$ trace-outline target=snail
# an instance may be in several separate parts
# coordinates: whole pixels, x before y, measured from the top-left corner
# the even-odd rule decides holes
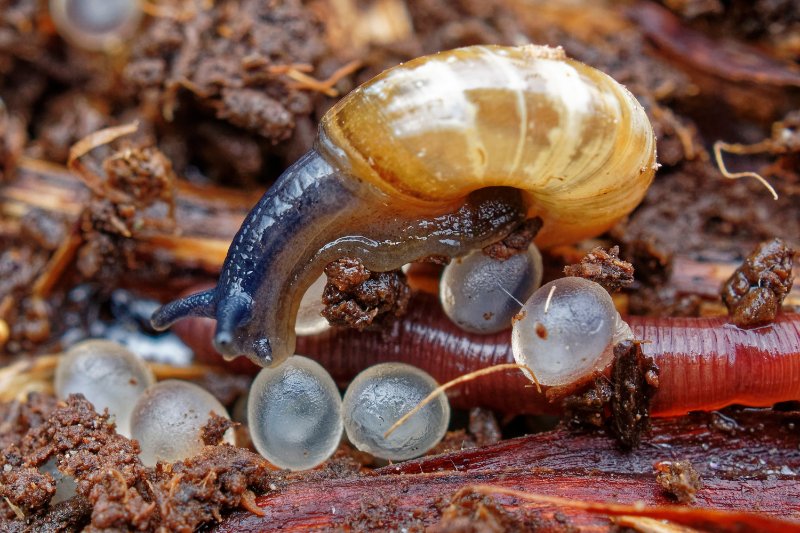
[[[301,297],[330,261],[346,256],[359,258],[370,271],[387,271],[430,255],[457,257],[501,239],[525,219],[538,215],[544,223],[535,243],[545,247],[598,235],[638,205],[656,172],[655,135],[644,111],[630,92],[604,73],[566,57],[561,49],[530,45],[521,47],[473,46],[421,57],[387,70],[350,93],[323,116],[314,148],[287,169],[249,214],[232,242],[216,288],[168,303],[153,314],[152,325],[160,330],[187,316],[216,317],[215,346],[228,359],[244,354],[261,366],[278,365],[295,352],[294,323]]]

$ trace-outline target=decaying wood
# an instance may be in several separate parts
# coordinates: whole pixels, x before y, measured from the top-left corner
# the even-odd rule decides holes
[[[249,210],[263,191],[244,193],[212,186],[197,186],[182,180],[177,184],[175,217],[179,231],[171,232],[152,231],[136,237],[136,250],[142,257],[157,256],[177,267],[203,268],[213,274],[219,271],[231,240]],[[64,167],[33,160],[23,160],[18,170],[16,179],[0,189],[0,211],[6,218],[5,223],[9,225],[20,222],[26,214],[35,209],[60,215],[69,220],[77,220],[88,201],[89,192],[80,179]]]
[[[695,414],[683,418],[655,420],[648,444],[626,454],[618,450],[607,436],[601,433],[576,434],[564,429],[508,440],[485,448],[465,450],[387,466],[368,476],[354,476],[343,479],[303,480],[298,474],[290,475],[286,485],[255,500],[264,512],[263,518],[240,511],[224,521],[216,531],[275,530],[290,531],[351,525],[376,530],[389,525],[419,530],[438,523],[452,496],[472,485],[487,485],[539,495],[529,502],[517,496],[498,493],[492,498],[524,523],[538,523],[561,531],[573,525],[593,531],[611,531],[612,523],[602,510],[589,511],[587,501],[654,507],[642,515],[669,519],[705,530],[710,523],[720,530],[800,531],[800,430],[800,412],[777,412],[762,410],[745,410],[724,415],[717,413]],[[681,459],[692,463],[702,478],[703,488],[696,493],[695,503],[675,511],[676,502],[659,487],[653,468],[656,462]],[[565,498],[577,503],[554,502],[547,497]],[[712,514],[712,509],[736,514]]]

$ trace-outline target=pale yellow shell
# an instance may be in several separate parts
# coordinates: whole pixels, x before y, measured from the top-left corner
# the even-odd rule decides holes
[[[544,246],[575,241],[601,233],[639,204],[656,170],[654,133],[643,109],[630,92],[606,74],[564,56],[562,50],[537,46],[508,47],[472,46],[425,57],[389,69],[352,92],[327,113],[321,123],[321,146],[336,146],[326,155],[359,179],[373,184],[390,194],[408,197],[409,203],[450,202],[482,187],[509,186],[526,191],[530,216],[541,216],[545,223],[537,242]]]

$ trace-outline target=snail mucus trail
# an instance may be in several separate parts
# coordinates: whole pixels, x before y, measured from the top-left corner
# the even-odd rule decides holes
[[[243,354],[262,366],[281,363],[295,351],[294,323],[301,297],[329,262],[345,256],[359,258],[370,271],[388,271],[429,255],[456,257],[499,240],[525,219],[538,215],[545,223],[535,242],[541,246],[572,242],[599,234],[638,205],[655,173],[655,135],[642,107],[626,89],[604,73],[566,57],[561,49],[530,45],[519,47],[473,46],[422,57],[389,69],[353,91],[323,116],[314,148],[284,172],[248,215],[232,243],[216,288],[168,303],[153,315],[153,326],[161,330],[185,316],[216,317],[215,346],[227,359]]]

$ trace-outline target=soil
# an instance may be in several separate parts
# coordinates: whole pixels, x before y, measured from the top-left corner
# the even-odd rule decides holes
[[[525,221],[502,240],[487,246],[483,249],[483,253],[488,256],[502,261],[527,250],[530,244],[541,229],[542,225],[542,218],[536,217]]]
[[[664,461],[656,463],[654,466],[657,482],[665,492],[679,502],[684,503],[692,503],[695,499],[697,492],[702,489],[702,484],[701,477],[689,461],[683,460],[678,460],[674,461]]]
[[[399,270],[384,272],[373,272],[365,268],[359,259],[352,258],[342,258],[329,264],[324,268],[327,279],[321,302],[327,307],[321,313],[332,325],[348,327],[361,331],[371,326],[385,325],[394,317],[400,316],[405,312],[411,293],[404,274]]]
[[[631,286],[634,281],[634,269],[632,264],[619,258],[619,247],[615,246],[606,251],[600,247],[594,248],[583,257],[577,265],[569,265],[564,268],[564,274],[568,276],[582,277],[599,284],[611,294],[615,293],[622,288]]]
[[[271,468],[263,458],[247,450],[227,445],[208,445],[198,457],[170,464],[160,464],[153,468],[144,467],[138,459],[138,444],[118,434],[106,414],[97,414],[90,403],[78,395],[71,396],[63,403],[45,395],[32,395],[27,402],[4,403],[3,434],[7,444],[0,453],[0,486],[4,500],[0,522],[4,531],[24,530],[57,523],[63,527],[94,530],[148,530],[193,531],[201,524],[219,520],[223,511],[240,506],[247,508],[253,500],[253,491],[266,492],[271,481]],[[77,496],[55,505],[48,505],[56,490],[53,477],[39,468],[51,458],[55,458],[58,471],[77,480]],[[231,421],[217,417],[209,422],[205,435],[208,442],[218,442]]]
[[[601,374],[585,389],[565,397],[562,401],[566,420],[569,425],[576,428],[607,428],[621,449],[629,450],[637,447],[648,430],[650,422],[649,411],[650,399],[658,384],[658,368],[651,358],[645,356],[641,349],[641,344],[635,341],[624,341],[614,346],[614,357],[609,378]]]
[[[761,326],[772,322],[780,309],[785,297],[792,288],[793,281],[792,270],[795,251],[791,249],[779,238],[759,244],[725,283],[722,288],[722,299],[728,309],[732,322],[739,327],[746,328]]]

